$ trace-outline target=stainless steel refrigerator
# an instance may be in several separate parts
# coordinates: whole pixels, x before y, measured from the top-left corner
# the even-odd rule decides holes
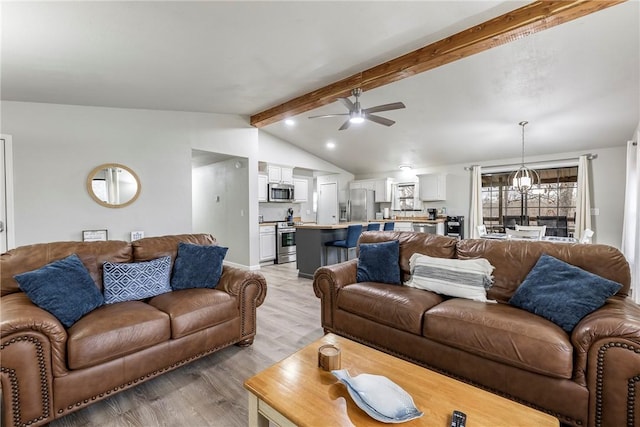
[[[349,192],[349,200],[347,204],[347,221],[366,221],[375,219],[375,199],[373,190],[361,189],[351,189]]]

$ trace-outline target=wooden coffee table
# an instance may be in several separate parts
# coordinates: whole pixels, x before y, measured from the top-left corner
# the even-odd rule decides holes
[[[352,377],[364,373],[385,376],[400,386],[412,396],[417,407],[424,413],[422,417],[402,424],[408,426],[435,426],[448,427],[453,410],[459,410],[467,414],[467,427],[490,426],[507,426],[532,427],[559,426],[559,421],[552,416],[379,351],[333,334],[329,334],[245,381],[244,386],[249,392],[249,426],[267,427],[270,420],[281,426],[352,426],[385,425],[370,417],[353,402],[346,389],[331,373],[318,368],[318,348],[325,344],[333,344],[341,349],[341,369],[347,369]]]

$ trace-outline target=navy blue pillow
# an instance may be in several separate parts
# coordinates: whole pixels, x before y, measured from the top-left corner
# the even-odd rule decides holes
[[[359,252],[357,272],[357,282],[378,282],[390,284],[400,284],[399,249],[399,240],[385,242],[364,244],[359,244]]]
[[[555,323],[570,333],[582,318],[604,305],[606,299],[615,294],[623,285],[589,272],[548,255],[543,254],[509,301],[510,304],[541,316]]]
[[[184,243],[179,243],[177,258],[174,264],[173,273],[171,279],[171,288],[175,290],[194,288],[215,288],[217,285],[222,274],[223,264],[228,248],[215,245],[199,245]]]
[[[19,274],[14,277],[22,291],[26,293],[33,303],[54,315],[65,327],[70,327],[83,316],[104,303],[103,295],[95,284],[86,268],[75,253],[66,258],[50,263],[36,270]]]

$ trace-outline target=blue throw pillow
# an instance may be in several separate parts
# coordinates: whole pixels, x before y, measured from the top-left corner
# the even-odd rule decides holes
[[[546,318],[555,323],[570,333],[582,318],[604,305],[606,299],[615,294],[623,285],[586,271],[548,255],[543,254],[509,301],[510,304]]]
[[[103,265],[103,282],[105,303],[109,304],[126,301],[140,300],[172,291],[170,284],[171,260],[171,256],[165,256],[157,259],[145,262],[129,263],[119,263],[105,262]]]
[[[364,244],[359,245],[359,253],[357,271],[357,282],[378,282],[390,284],[400,284],[399,247],[399,240],[385,242]]]
[[[14,277],[22,291],[26,293],[33,303],[54,315],[65,327],[70,327],[83,316],[103,304],[104,300],[103,296],[95,284],[86,268],[75,253],[66,258],[50,263],[36,270],[19,274]]]
[[[199,245],[184,243],[179,243],[177,258],[174,264],[173,274],[171,280],[171,286],[174,290],[194,288],[215,288],[217,285],[222,274],[223,264],[223,260],[229,248],[213,245]]]

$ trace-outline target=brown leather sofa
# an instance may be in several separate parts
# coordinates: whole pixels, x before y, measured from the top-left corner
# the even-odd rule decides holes
[[[90,242],[55,242],[19,247],[0,256],[0,327],[1,337],[0,356],[2,395],[2,426],[34,426],[41,425],[233,344],[244,346],[252,344],[256,331],[256,308],[262,304],[266,295],[266,282],[261,274],[226,266],[215,289],[188,289],[170,292],[142,301],[130,301],[104,305],[90,312],[67,329],[53,315],[33,304],[13,278],[15,274],[33,270],[74,253],[78,255],[98,287],[102,290],[102,264],[106,261],[122,263],[145,261],[168,255],[175,261],[179,242],[207,245],[216,244],[215,239],[208,233],[145,238],[131,243],[122,241]]]
[[[442,296],[428,291],[405,286],[366,282],[356,283],[357,260],[319,268],[314,276],[314,291],[321,300],[322,324],[325,331],[338,334],[478,386],[553,415],[565,424],[576,426],[640,426],[640,399],[636,399],[636,388],[640,388],[640,307],[629,299],[630,269],[624,256],[615,248],[604,245],[564,244],[535,241],[456,240],[445,236],[407,232],[363,232],[358,244],[400,240],[400,266],[404,281],[410,276],[409,259],[416,252],[434,257],[467,259],[486,258],[494,267],[494,283],[487,293],[487,298],[497,300],[498,304]],[[509,300],[543,252],[578,267],[622,284],[622,288],[601,307],[581,320],[570,334],[546,319],[508,304]]]

